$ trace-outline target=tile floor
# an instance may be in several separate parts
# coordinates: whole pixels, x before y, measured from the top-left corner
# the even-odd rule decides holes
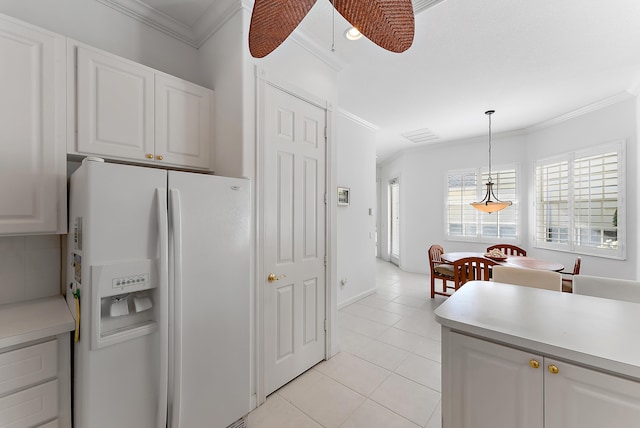
[[[366,428],[418,427],[441,428],[440,399],[440,326],[434,319],[433,310],[445,300],[441,296],[431,301],[429,294],[429,276],[404,272],[393,265],[378,259],[376,263],[376,293],[341,309],[338,316],[340,352],[328,361],[322,362],[270,395],[264,404],[248,415],[247,428],[361,427]]]

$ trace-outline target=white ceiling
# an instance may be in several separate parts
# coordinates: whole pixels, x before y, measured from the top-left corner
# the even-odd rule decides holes
[[[342,35],[349,25],[339,14],[335,14],[335,52],[331,53],[333,8],[328,0],[319,0],[296,31],[301,39],[311,39],[327,60],[339,69],[339,108],[364,120],[379,128],[377,146],[379,162],[402,149],[487,134],[485,110],[495,109],[496,113],[492,118],[494,133],[524,129],[625,92],[637,93],[640,86],[640,0],[544,0],[528,1],[502,0],[414,0],[416,15],[416,31],[413,46],[403,54],[390,53],[365,39],[349,42]],[[141,4],[185,30],[186,37],[196,46],[203,42],[216,18],[233,0],[98,0],[119,4],[126,8]],[[412,143],[403,134],[427,134],[428,142]]]

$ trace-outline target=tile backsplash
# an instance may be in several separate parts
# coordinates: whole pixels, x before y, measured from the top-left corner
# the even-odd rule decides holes
[[[0,237],[0,304],[10,303],[52,296],[60,294],[61,247],[60,242],[60,235],[45,235],[41,236],[22,236]]]

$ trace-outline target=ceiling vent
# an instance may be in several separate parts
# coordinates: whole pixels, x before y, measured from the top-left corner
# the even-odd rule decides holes
[[[430,130],[425,128],[402,134],[401,135],[406,138],[412,142],[417,144],[420,143],[428,143],[435,142],[441,138]]]

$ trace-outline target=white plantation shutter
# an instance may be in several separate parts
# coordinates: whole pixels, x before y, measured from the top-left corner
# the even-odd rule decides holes
[[[475,201],[477,197],[477,175],[475,171],[459,171],[448,174],[447,205],[447,236],[454,237],[476,237],[477,233],[477,227],[476,210],[468,204]]]
[[[512,201],[513,205],[493,214],[481,213],[469,204],[483,199],[486,192],[486,183],[488,179],[488,172],[479,169],[452,171],[447,173],[447,185],[446,192],[447,196],[445,217],[447,238],[454,240],[489,242],[516,242],[518,234],[517,173],[516,166],[498,171],[492,171],[492,177],[494,184],[494,192],[499,199]]]
[[[542,160],[537,163],[535,172],[536,186],[536,228],[535,232],[536,246],[593,255],[624,259],[625,251],[623,243],[625,219],[624,200],[624,143],[615,143],[581,152],[566,154],[563,159]]]
[[[618,243],[617,234],[618,184],[618,152],[609,152],[598,155],[580,158],[575,160],[573,177],[574,189],[574,208],[573,213],[574,229],[574,241],[576,246],[603,248],[617,248]]]
[[[569,161],[561,161],[545,164],[539,164],[536,168],[536,228],[535,232],[536,240],[540,243],[568,244],[569,240],[568,232],[569,228]]]

